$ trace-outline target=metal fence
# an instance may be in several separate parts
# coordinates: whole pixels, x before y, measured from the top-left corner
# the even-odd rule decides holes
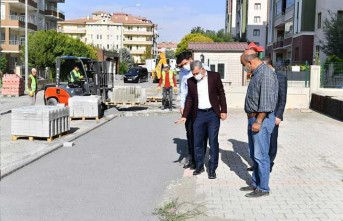
[[[338,62],[336,63],[331,63],[325,64],[321,66],[321,87],[324,88],[339,88],[343,89],[343,62]]]
[[[283,74],[287,77],[288,83],[288,87],[309,87],[310,85],[310,67],[311,63],[310,62],[288,61],[283,61],[281,62],[276,62],[275,66],[274,66],[277,72]]]

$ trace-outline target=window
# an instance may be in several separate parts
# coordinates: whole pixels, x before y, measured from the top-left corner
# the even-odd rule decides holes
[[[210,65],[210,70],[214,72],[215,72],[215,65],[213,64]]]
[[[256,10],[261,10],[261,3],[255,3],[254,8]]]
[[[259,16],[254,16],[254,23],[260,23],[261,19],[261,17]]]
[[[286,3],[286,8],[288,8],[292,6],[293,6],[295,1],[293,0],[287,0]]]
[[[321,22],[322,24],[321,17],[321,13],[322,12],[318,13],[317,18],[317,28],[320,29],[321,27]]]
[[[320,52],[320,47],[318,44],[315,48],[316,52],[315,51],[316,58],[319,58]]]
[[[258,46],[261,44],[258,42],[253,42]]]
[[[220,73],[221,77],[221,79],[224,79],[225,73],[225,64],[221,63],[219,63],[218,66],[218,72]]]
[[[139,46],[137,44],[136,49],[137,50],[139,50]]]
[[[337,11],[337,16],[338,20],[339,18],[343,18],[343,11]]]
[[[253,36],[260,36],[260,29],[254,29],[253,32]]]
[[[107,45],[107,49],[111,48],[110,47],[108,43]]]

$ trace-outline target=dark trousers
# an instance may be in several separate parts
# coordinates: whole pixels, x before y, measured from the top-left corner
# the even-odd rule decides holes
[[[196,168],[201,169],[204,165],[204,159],[205,155],[204,146],[204,141],[207,132],[210,147],[209,156],[209,171],[213,172],[217,169],[218,165],[219,151],[219,146],[218,137],[220,124],[220,120],[216,113],[212,110],[205,112],[199,110],[193,124],[194,136],[194,146],[195,152]]]
[[[185,123],[186,135],[187,137],[188,151],[190,158],[188,163],[194,164],[195,166],[196,162],[195,156],[194,141],[194,137],[193,124],[192,117],[190,114],[187,119]],[[207,130],[204,137],[204,142],[203,146],[204,150],[204,155],[206,154],[207,144],[208,135],[207,134]]]
[[[277,151],[277,144],[278,132],[279,126],[277,125],[276,124],[271,135],[270,146],[269,152],[270,162],[270,163],[271,168],[274,164],[274,161],[276,157]]]
[[[168,100],[169,109],[170,108],[172,108],[172,104],[173,94],[172,87],[165,88],[164,86],[162,94],[162,105],[165,109],[166,108],[166,104]]]

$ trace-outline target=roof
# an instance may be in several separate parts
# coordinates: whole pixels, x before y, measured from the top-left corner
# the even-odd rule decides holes
[[[108,14],[110,13],[103,11],[97,11],[92,13],[94,15]]]
[[[219,51],[217,52],[226,51],[233,51],[242,52],[248,48],[248,44],[245,42],[221,42],[209,43],[195,42],[193,43],[189,43],[188,48],[189,49],[195,51]]]
[[[157,47],[160,48],[177,48],[177,43],[171,42],[160,42],[162,43],[158,43]]]

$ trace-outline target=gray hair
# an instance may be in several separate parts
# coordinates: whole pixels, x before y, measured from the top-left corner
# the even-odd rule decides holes
[[[243,57],[246,62],[247,61],[257,59],[259,59],[257,53],[253,53],[255,54],[251,54],[245,55]]]
[[[199,69],[203,68],[203,66],[201,62],[202,61],[196,60],[192,62],[191,61],[190,67],[192,72],[195,68],[196,67],[200,68]]]
[[[32,73],[33,71],[37,72],[37,69],[36,68],[32,68],[31,71]]]

